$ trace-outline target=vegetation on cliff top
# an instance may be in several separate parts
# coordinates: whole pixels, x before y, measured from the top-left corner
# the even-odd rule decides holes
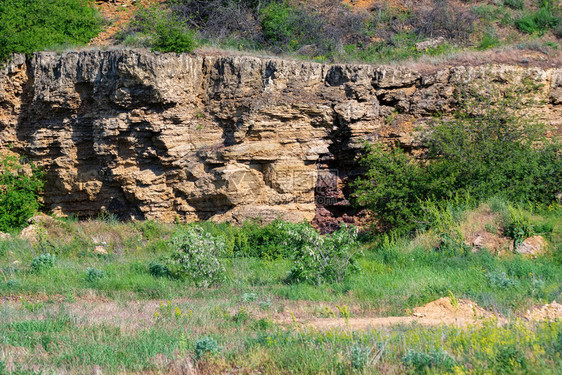
[[[339,0],[317,0],[313,1],[287,0],[237,1],[233,0],[174,0],[139,10],[135,19],[119,36],[126,45],[160,48],[154,43],[163,37],[153,26],[153,20],[165,21],[162,17],[152,16],[165,14],[175,29],[182,23],[184,32],[198,40],[199,44],[246,50],[264,50],[270,53],[294,55],[321,61],[344,61],[385,62],[427,55],[438,55],[464,49],[486,49],[505,44],[512,44],[542,38],[544,45],[556,48],[559,43],[552,41],[562,37],[560,9],[555,2],[548,0],[521,2],[507,1],[490,4],[478,2],[474,4],[446,1],[431,1],[424,4],[376,1],[368,8],[354,7]]]
[[[92,0],[3,0],[0,4],[0,61],[13,53],[30,53],[40,50],[82,45],[86,44],[100,32],[102,25],[102,19],[99,15]]]
[[[121,28],[113,42],[138,47],[147,47],[164,52],[190,52],[198,45],[210,45],[222,48],[290,55],[320,61],[343,61],[386,62],[428,55],[439,55],[467,49],[484,49],[532,41],[533,45],[543,51],[558,47],[562,31],[560,8],[555,1],[545,0],[480,2],[430,1],[422,3],[412,2],[363,1],[367,6],[355,6],[355,1],[327,0],[262,0],[258,1],[218,0],[171,0],[165,1],[114,2],[115,14],[128,13],[125,21],[136,8],[135,17],[123,26],[110,26],[115,20],[108,18],[105,22],[112,35]],[[0,59],[4,59],[10,54],[16,52],[30,53],[35,51],[86,44],[102,30],[104,24],[92,0],[5,0],[0,5]]]

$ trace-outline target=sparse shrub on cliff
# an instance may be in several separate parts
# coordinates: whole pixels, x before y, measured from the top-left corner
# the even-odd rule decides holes
[[[173,252],[170,256],[166,258],[166,264],[172,277],[182,279],[186,278],[192,280],[197,286],[206,287],[221,281],[224,277],[225,270],[219,259],[224,252],[226,247],[224,238],[219,236],[214,236],[207,232],[201,227],[197,225],[190,225],[181,230],[177,235],[172,238],[171,245]]]
[[[87,43],[101,31],[102,20],[94,6],[93,1],[89,0],[2,0],[0,4],[0,60],[4,59],[12,53],[31,53],[35,51],[58,46],[71,45],[82,45]]]
[[[0,155],[0,231],[7,231],[20,228],[27,224],[27,220],[40,208],[39,197],[39,193],[43,186],[43,174],[32,164],[22,163],[17,157]]]

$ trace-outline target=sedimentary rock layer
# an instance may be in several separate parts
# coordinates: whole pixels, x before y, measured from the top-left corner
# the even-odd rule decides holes
[[[562,70],[493,65],[447,67],[424,74],[402,67],[383,67],[367,65],[327,65],[289,60],[234,56],[208,56],[161,54],[131,50],[38,53],[28,58],[18,54],[0,70],[0,152],[11,152],[26,156],[45,169],[47,181],[43,197],[46,210],[65,215],[90,216],[104,211],[115,213],[124,218],[169,221],[207,219],[240,221],[252,217],[318,220],[335,217],[345,220],[349,209],[347,179],[357,173],[355,158],[364,141],[382,140],[410,149],[417,147],[413,130],[425,126],[434,115],[451,113],[455,108],[455,92],[466,85],[485,89],[492,86],[502,89],[521,83],[533,86],[532,95],[537,100],[536,111],[554,132],[560,129],[562,121]]]

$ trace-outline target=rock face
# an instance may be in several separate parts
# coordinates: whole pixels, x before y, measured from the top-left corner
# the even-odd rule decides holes
[[[288,60],[233,56],[203,56],[160,54],[132,50],[38,53],[29,58],[18,55],[0,71],[0,152],[14,152],[28,157],[45,170],[47,178],[44,194],[45,209],[55,213],[88,216],[104,211],[115,213],[124,218],[168,221],[207,219],[240,221],[251,217],[317,220],[329,226],[334,217],[350,220],[347,181],[358,173],[355,158],[364,141],[383,140],[410,149],[417,147],[413,133],[415,127],[426,125],[434,114],[451,112],[455,107],[454,92],[464,85],[506,87],[518,82],[533,82],[535,89],[532,94],[541,102],[536,112],[558,132],[561,122],[562,70],[507,66],[449,67],[425,74],[401,67],[381,67],[365,65],[326,65]]]

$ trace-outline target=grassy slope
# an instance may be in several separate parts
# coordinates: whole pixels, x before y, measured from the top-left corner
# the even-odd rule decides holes
[[[431,249],[431,232],[410,241],[400,240],[386,246],[365,245],[365,255],[361,260],[362,272],[344,283],[316,287],[304,284],[290,285],[283,283],[291,264],[289,260],[269,261],[251,258],[225,259],[229,278],[223,285],[209,289],[198,289],[184,282],[152,277],[148,272],[148,263],[167,251],[166,239],[178,228],[150,223],[126,224],[99,221],[87,223],[66,222],[45,228],[53,235],[35,247],[18,240],[0,242],[2,277],[0,293],[12,301],[21,295],[26,302],[6,302],[0,306],[1,330],[5,347],[4,359],[8,365],[31,363],[40,367],[65,368],[80,373],[97,364],[112,374],[118,370],[137,371],[161,368],[172,374],[194,356],[196,341],[206,334],[216,338],[223,349],[222,355],[205,358],[197,363],[201,371],[220,372],[226,368],[240,367],[251,372],[260,369],[267,372],[350,373],[353,368],[352,360],[365,357],[360,348],[387,347],[379,362],[367,365],[367,372],[378,371],[395,373],[414,368],[403,364],[402,359],[411,348],[430,357],[412,355],[419,361],[430,358],[432,350],[444,349],[455,358],[460,370],[513,366],[521,372],[555,373],[562,364],[556,343],[562,336],[560,323],[532,325],[511,324],[500,328],[490,325],[462,330],[450,326],[429,330],[414,326],[390,328],[358,333],[322,333],[296,328],[290,321],[330,316],[341,305],[349,306],[352,316],[405,315],[411,308],[452,293],[458,298],[470,298],[488,309],[498,311],[505,316],[520,316],[529,306],[561,298],[562,268],[560,242],[562,227],[559,210],[530,217],[537,228],[553,228],[544,235],[551,240],[553,253],[533,260],[514,255],[495,257],[483,251],[465,256],[446,256]],[[57,252],[58,256],[56,267],[38,273],[28,270],[33,255],[43,251]],[[92,255],[92,236],[108,242],[110,255]],[[104,270],[107,276],[99,281],[86,281],[86,270],[89,266]],[[448,366],[447,361],[434,353],[434,370],[441,373]],[[512,281],[503,286],[491,280],[504,273]],[[170,309],[160,307],[153,299],[173,299]],[[509,358],[519,358],[523,352],[524,364],[511,363]],[[176,317],[176,305],[182,317]]]

